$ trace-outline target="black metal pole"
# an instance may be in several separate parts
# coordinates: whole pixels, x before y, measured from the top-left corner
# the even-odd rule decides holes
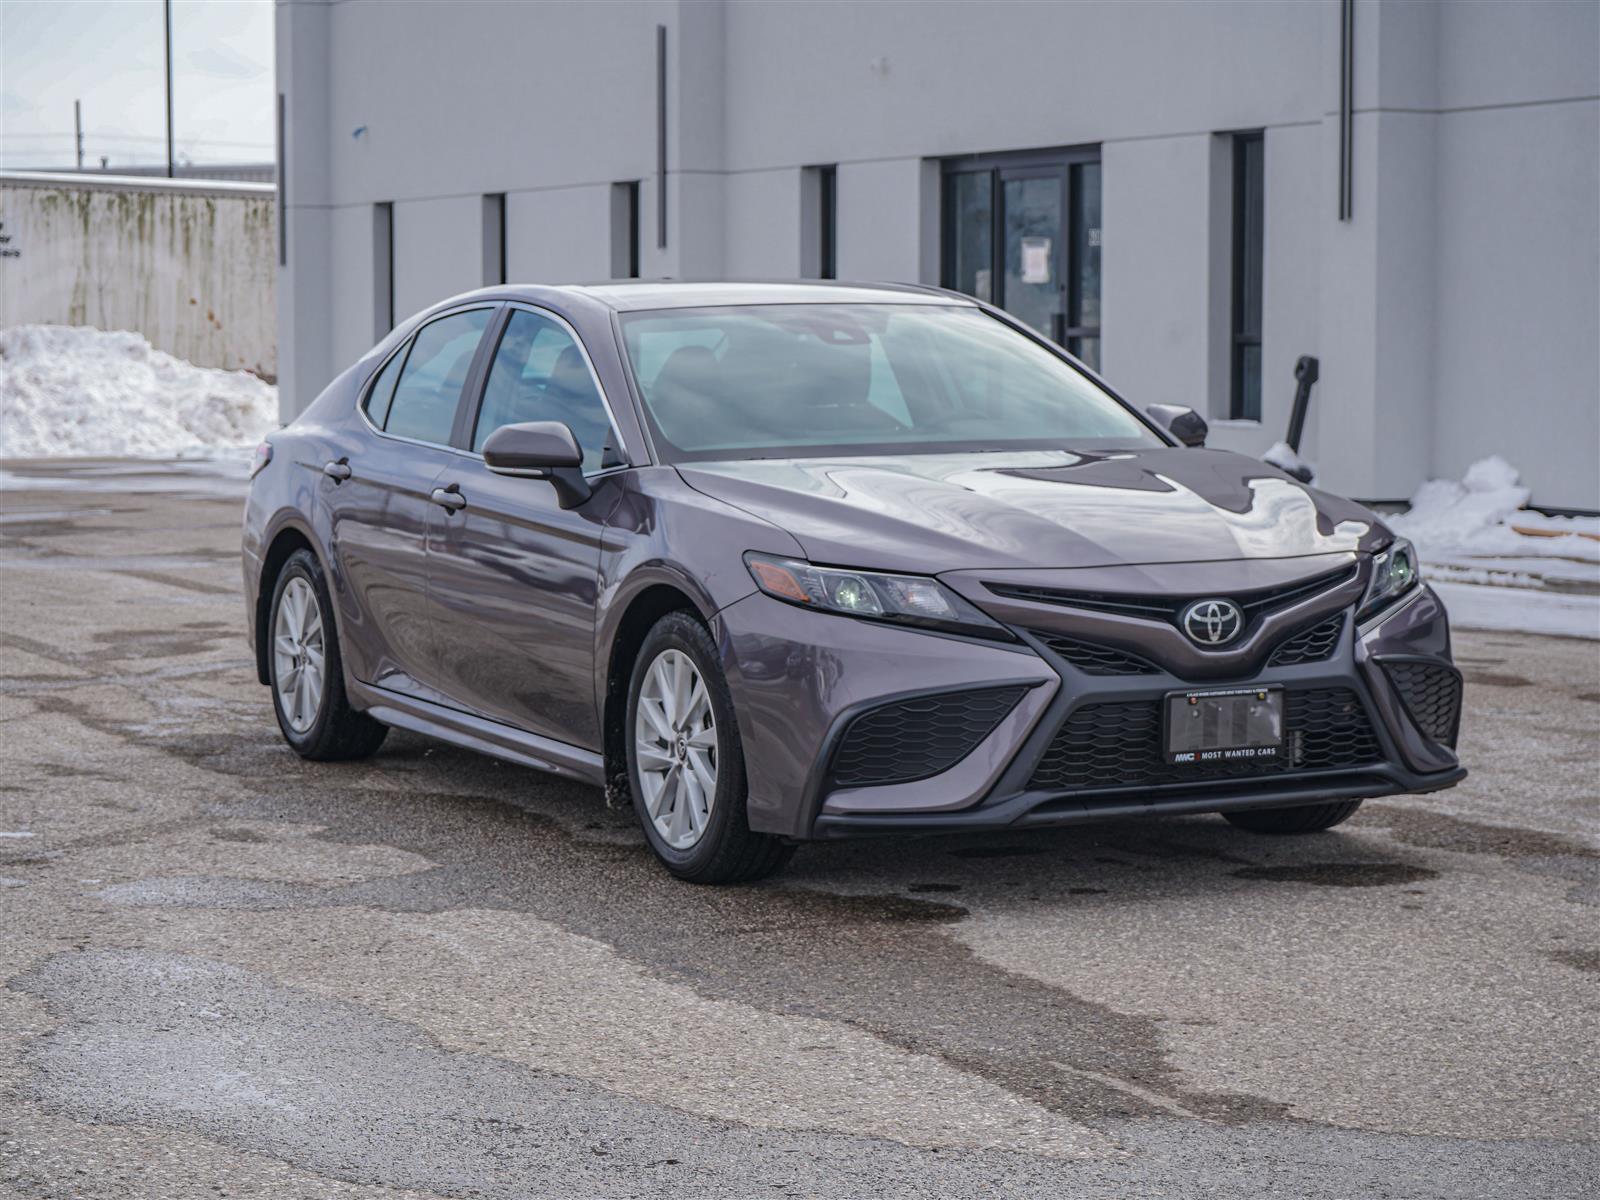
[[[166,125],[167,169],[166,173],[168,178],[174,177],[173,89],[171,0],[164,0],[165,28]]]
[[[84,161],[84,147],[81,112],[81,100],[75,100],[74,104],[75,122],[75,139],[76,167],[79,172],[83,171]]]
[[[1319,360],[1312,356],[1301,356],[1293,369],[1297,385],[1286,442],[1295,453],[1299,453],[1312,387],[1319,379]]]

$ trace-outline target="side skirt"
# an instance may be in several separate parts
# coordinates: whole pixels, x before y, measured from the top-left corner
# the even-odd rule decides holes
[[[420,733],[492,757],[602,787],[605,781],[604,764],[600,754],[433,703],[347,678],[346,689],[354,705],[385,725]]]

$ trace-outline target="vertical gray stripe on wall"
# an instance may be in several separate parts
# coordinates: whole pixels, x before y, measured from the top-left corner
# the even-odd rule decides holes
[[[1339,221],[1352,220],[1353,208],[1353,112],[1354,104],[1353,81],[1354,39],[1354,0],[1341,0],[1340,69],[1339,147]]]
[[[287,266],[287,201],[286,178],[286,105],[285,94],[280,92],[277,97],[277,151],[276,174],[278,235],[278,260],[280,266]]]
[[[375,340],[380,341],[394,328],[393,241],[393,203],[381,202],[373,205],[373,304]]]
[[[666,248],[667,242],[667,30],[665,25],[658,25],[656,42],[657,124],[657,248]]]

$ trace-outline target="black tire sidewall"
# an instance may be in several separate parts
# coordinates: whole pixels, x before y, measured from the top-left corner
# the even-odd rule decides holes
[[[700,875],[722,852],[736,823],[747,833],[745,805],[746,793],[742,748],[730,693],[712,641],[704,626],[686,613],[676,612],[665,615],[647,636],[637,657],[629,684],[625,736],[630,791],[635,812],[652,849],[675,874]],[[634,733],[640,692],[649,667],[664,650],[676,649],[688,656],[700,674],[710,698],[717,733],[717,784],[708,827],[698,842],[686,850],[675,849],[662,840],[646,810],[634,748]]]
[[[302,549],[290,556],[275,582],[269,615],[267,655],[270,688],[275,716],[284,739],[299,753],[311,757],[326,742],[335,707],[335,679],[342,667],[330,598],[319,562],[310,552]],[[294,730],[283,711],[277,682],[276,657],[273,648],[278,612],[282,596],[291,581],[297,578],[304,579],[309,583],[317,603],[324,633],[324,670],[316,720],[303,732]]]

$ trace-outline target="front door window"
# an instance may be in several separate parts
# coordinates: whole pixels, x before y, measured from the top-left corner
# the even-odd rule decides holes
[[[1099,368],[1101,213],[1100,164],[1091,152],[965,157],[946,163],[944,285],[996,304],[1047,337],[1056,340],[1093,367]]]

